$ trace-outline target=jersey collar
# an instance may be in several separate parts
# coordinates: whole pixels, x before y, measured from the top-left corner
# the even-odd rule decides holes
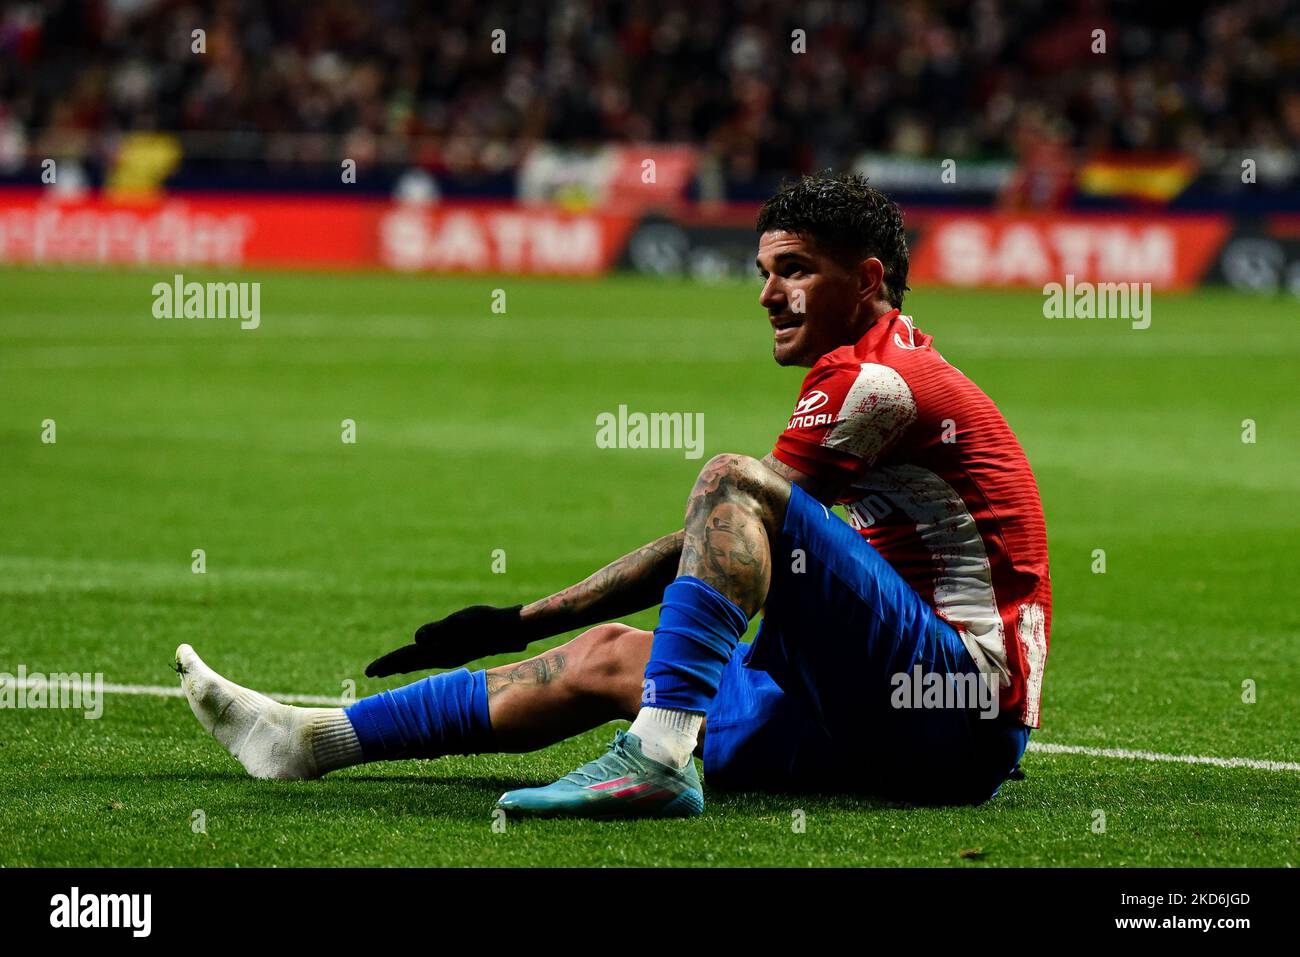
[[[855,345],[855,349],[869,348],[887,336],[893,324],[901,313],[901,309],[896,308],[879,317]]]

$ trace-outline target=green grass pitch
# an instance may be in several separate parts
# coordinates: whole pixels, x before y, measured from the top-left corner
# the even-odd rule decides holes
[[[704,453],[768,451],[796,397],[803,370],[776,368],[756,285],[611,279],[587,282],[258,274],[262,327],[244,332],[231,320],[155,320],[150,287],[171,272],[0,271],[0,672],[103,672],[107,682],[172,686],[171,653],[187,640],[222,674],[267,692],[339,695],[351,679],[360,695],[403,683],[363,679],[363,665],[426,621],[469,603],[530,601],[677,525],[699,464],[678,450],[604,450],[594,444],[596,414],[616,410],[704,412]],[[1300,762],[1300,388],[1300,321],[1294,301],[1206,293],[1155,296],[1152,327],[1133,331],[1127,321],[1044,319],[1039,294],[919,290],[907,304],[947,357],[993,396],[1022,440],[1042,486],[1050,539],[1056,610],[1039,743]],[[365,766],[312,782],[255,782],[201,730],[179,698],[109,694],[99,721],[65,710],[0,710],[0,865],[1300,865],[1300,772],[1030,751],[1026,777],[980,808],[916,809],[845,796],[707,793],[706,814],[686,822],[514,822],[495,832],[491,804],[509,786],[544,784],[601,751],[613,728],[600,728],[543,752]],[[341,442],[341,420],[356,420],[357,443]],[[507,314],[491,312],[493,289],[507,291]],[[207,574],[191,574],[194,548],[205,550]],[[41,443],[44,419],[55,419],[57,442]],[[493,549],[505,549],[506,573],[492,573]],[[1245,419],[1255,420],[1256,442],[1242,442]],[[1105,550],[1105,574],[1094,573],[1095,549]]]

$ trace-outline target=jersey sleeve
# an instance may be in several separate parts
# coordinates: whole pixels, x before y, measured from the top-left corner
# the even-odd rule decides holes
[[[884,452],[892,448],[918,417],[914,395],[903,377],[890,366],[854,361],[835,361],[816,365],[806,378],[798,402],[785,430],[779,437],[772,455],[785,464],[815,478],[849,480],[871,468]]]

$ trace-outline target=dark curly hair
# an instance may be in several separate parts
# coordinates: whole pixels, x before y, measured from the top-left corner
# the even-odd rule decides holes
[[[782,230],[811,238],[828,252],[849,266],[869,257],[879,258],[884,268],[884,295],[893,308],[901,308],[907,285],[909,255],[901,211],[897,205],[859,174],[825,174],[806,175],[799,180],[784,182],[778,192],[763,204],[757,217],[757,231]]]

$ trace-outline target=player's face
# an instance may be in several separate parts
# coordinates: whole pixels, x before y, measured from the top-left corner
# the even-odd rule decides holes
[[[856,341],[857,315],[860,307],[858,276],[816,246],[815,242],[783,230],[772,230],[761,234],[756,264],[764,283],[759,302],[767,311],[774,333],[773,356],[778,364],[810,367],[822,356],[836,348]]]

